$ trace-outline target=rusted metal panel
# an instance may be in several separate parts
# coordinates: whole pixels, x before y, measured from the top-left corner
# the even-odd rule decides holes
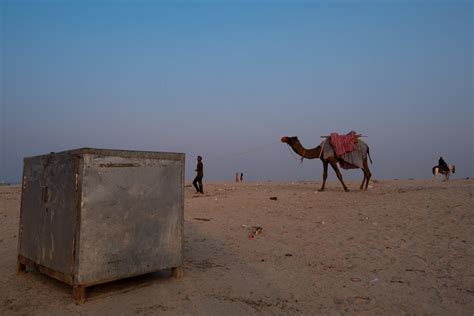
[[[79,284],[87,284],[139,274],[182,265],[182,231],[183,227],[182,176],[183,168],[182,161],[173,159],[147,158],[112,156],[106,156],[98,154],[85,154],[84,159],[81,217],[80,228],[79,264],[77,275]]]
[[[38,264],[65,274],[72,274],[74,266],[73,250],[74,238],[73,227],[76,219],[77,209],[77,199],[75,182],[76,178],[75,166],[78,158],[68,155],[48,155],[29,159],[25,159],[25,163],[22,196],[22,206],[20,222],[19,254],[34,261]]]
[[[85,148],[54,154],[25,158],[18,252],[18,263],[20,268],[24,265],[33,266],[42,272],[75,286],[86,286],[168,268],[181,267],[183,262],[184,187],[184,154],[129,151]]]

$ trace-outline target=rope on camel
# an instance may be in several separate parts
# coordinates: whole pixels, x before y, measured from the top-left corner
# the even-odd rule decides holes
[[[263,145],[260,145],[256,147],[253,147],[244,151],[236,153],[229,155],[218,157],[214,157],[214,159],[224,159],[240,157],[240,156],[255,152],[263,149],[278,143],[281,141],[277,141]]]

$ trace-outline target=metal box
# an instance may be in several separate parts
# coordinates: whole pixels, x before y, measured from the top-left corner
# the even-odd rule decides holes
[[[87,286],[170,268],[176,277],[182,276],[183,252],[184,189],[184,154],[83,148],[24,159],[18,252],[17,272],[22,272],[28,266],[73,286],[73,295],[78,302],[84,302]]]

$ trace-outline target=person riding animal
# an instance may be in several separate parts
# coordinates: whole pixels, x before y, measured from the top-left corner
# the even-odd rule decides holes
[[[439,167],[441,171],[449,172],[449,168],[447,163],[446,163],[442,157],[440,157],[438,163],[438,167]]]
[[[444,181],[449,181],[449,177],[451,173],[455,173],[455,166],[453,165],[449,165],[446,163],[442,157],[440,157],[437,165],[432,168],[433,176],[432,182],[436,179],[439,174],[441,174],[445,175],[445,177]]]

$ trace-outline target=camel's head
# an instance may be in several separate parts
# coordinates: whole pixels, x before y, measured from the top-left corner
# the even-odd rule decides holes
[[[281,142],[284,143],[291,144],[295,141],[299,139],[296,136],[290,137],[285,136],[281,138]]]

